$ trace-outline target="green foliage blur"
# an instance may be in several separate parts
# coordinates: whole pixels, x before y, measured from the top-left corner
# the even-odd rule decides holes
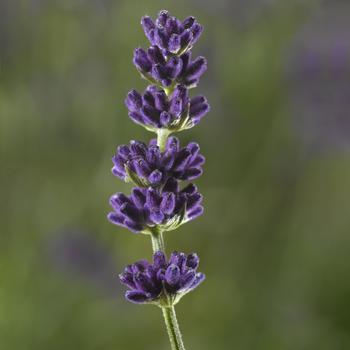
[[[350,253],[350,159],[348,150],[330,147],[325,151],[316,151],[299,132],[304,126],[296,116],[308,114],[293,103],[289,55],[293,55],[298,34],[305,24],[341,2],[283,0],[277,1],[207,1],[53,0],[1,0],[0,5],[0,191],[1,196],[0,273],[0,350],[122,350],[157,350],[170,349],[160,310],[152,306],[136,306],[126,302],[117,275],[125,265],[142,258],[151,258],[150,240],[112,225],[105,218],[109,210],[108,199],[112,193],[131,189],[110,174],[111,158],[116,146],[132,139],[147,140],[154,136],[130,121],[123,102],[128,89],[146,87],[131,63],[133,48],[147,45],[140,24],[141,15],[148,14],[154,17],[160,9],[167,9],[180,18],[193,14],[206,28],[193,53],[207,57],[210,67],[195,92],[206,95],[211,104],[212,110],[197,127],[178,135],[184,144],[192,139],[198,142],[207,160],[204,175],[196,182],[205,198],[205,215],[165,236],[168,250],[196,251],[201,257],[201,269],[207,276],[205,283],[177,306],[178,316],[187,349],[284,350],[343,350],[350,348]],[[336,13],[330,22],[337,25]]]

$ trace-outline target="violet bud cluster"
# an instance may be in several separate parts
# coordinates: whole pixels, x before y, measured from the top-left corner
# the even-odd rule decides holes
[[[177,85],[169,98],[164,90],[158,88],[154,85],[151,85],[141,94],[135,90],[131,90],[128,94],[125,103],[128,109],[130,118],[135,122],[143,126],[148,130],[157,132],[157,129],[165,128],[173,132],[188,129],[199,123],[202,118],[209,110],[208,102],[204,96],[197,96],[189,99],[187,88],[182,85]]]
[[[161,152],[154,139],[151,140],[148,145],[142,142],[136,141],[131,141],[129,145],[122,145],[117,148],[116,154],[112,159],[114,165],[112,169],[113,174],[126,182],[133,181],[137,186],[144,187],[157,187],[164,184],[171,178],[178,180],[193,180],[200,176],[203,172],[202,168],[205,158],[199,153],[200,149],[198,144],[193,142],[189,143],[186,147],[180,148],[179,140],[175,137],[170,137],[167,141],[165,151]]]
[[[203,213],[203,207],[201,206],[202,196],[198,191],[195,185],[191,184],[187,185],[184,189],[179,190],[176,180],[171,178],[167,182],[161,192],[151,187],[147,188],[133,188],[130,196],[127,196],[122,193],[117,193],[110,198],[110,203],[113,209],[108,217],[111,222],[115,224],[126,228],[135,233],[141,233],[150,234],[155,227],[163,231],[171,231],[183,224],[194,219]]]
[[[199,260],[198,256],[194,253],[188,255],[180,252],[173,252],[167,262],[164,252],[157,251],[153,256],[153,264],[144,259],[126,267],[123,273],[119,275],[120,281],[130,289],[126,293],[126,299],[134,303],[159,303],[163,305],[175,305],[183,296],[196,288],[205,278],[204,274],[197,271]]]

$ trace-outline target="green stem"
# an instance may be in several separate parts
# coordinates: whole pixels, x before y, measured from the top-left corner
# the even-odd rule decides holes
[[[163,233],[160,231],[154,230],[151,234],[152,244],[152,248],[154,253],[158,251],[161,251],[165,253],[165,246],[163,237]]]
[[[158,129],[157,136],[157,145],[159,148],[161,152],[164,152],[166,148],[166,145],[167,139],[170,133],[169,130],[165,129]]]
[[[163,314],[165,322],[171,345],[171,349],[174,350],[185,350],[184,343],[183,345],[182,337],[177,320],[175,311],[174,306],[170,306],[172,307],[162,307]]]

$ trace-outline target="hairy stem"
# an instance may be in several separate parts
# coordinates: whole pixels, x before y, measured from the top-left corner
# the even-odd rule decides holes
[[[171,349],[174,350],[185,350],[185,348],[183,342],[182,337],[177,320],[174,306],[169,306],[171,307],[162,307],[163,314],[165,322],[171,345]]]
[[[166,148],[167,139],[170,133],[167,129],[158,129],[157,136],[157,145],[162,153],[163,152],[164,152]]]
[[[158,251],[162,251],[165,255],[165,246],[162,232],[157,230],[154,230],[151,234],[152,244],[152,248],[154,253]]]

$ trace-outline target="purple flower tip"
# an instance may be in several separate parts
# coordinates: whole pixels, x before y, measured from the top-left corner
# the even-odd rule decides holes
[[[195,18],[191,16],[181,21],[175,17],[170,15],[169,11],[163,10],[159,12],[158,16],[154,22],[150,17],[146,16],[142,18],[141,23],[146,36],[152,45],[157,45],[162,50],[165,55],[177,54],[182,52],[183,53],[192,48],[199,38],[204,28],[197,22]]]

